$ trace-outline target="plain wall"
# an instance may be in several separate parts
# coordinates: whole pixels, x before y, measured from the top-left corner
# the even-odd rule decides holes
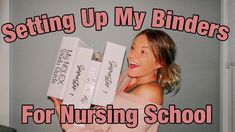
[[[227,9],[229,13],[228,14],[228,22],[230,29],[230,38],[228,42],[228,47],[229,51],[228,54],[229,58],[229,62],[235,62],[235,46],[234,41],[235,43],[235,37],[232,36],[235,36],[234,28],[235,28],[234,24],[235,22],[235,16],[234,18],[235,14],[234,8],[235,6],[235,1],[233,0],[228,0],[228,7]]]
[[[234,115],[235,105],[234,106],[235,99],[234,97],[235,93],[234,87],[235,81],[234,79],[235,75],[235,66],[234,68],[235,60],[235,53],[234,55],[235,50],[235,46],[234,44],[235,40],[233,36],[234,36],[234,31],[235,27],[234,24],[235,20],[234,17],[235,11],[234,13],[235,1],[233,0],[222,0],[221,3],[222,3],[221,8],[222,6],[221,12],[222,14],[221,19],[221,23],[229,26],[230,30],[230,37],[231,38],[226,41],[221,42],[220,59],[220,86],[221,84],[220,93],[221,105],[220,109],[221,117],[221,126],[220,128],[222,132],[233,131],[234,131],[235,119],[235,113]]]
[[[230,98],[231,107],[228,108],[230,108],[232,121],[230,125],[231,125],[232,132],[233,131],[235,131],[235,99],[235,36],[235,24],[234,26],[235,20],[235,13],[234,9],[235,5],[235,1],[233,0],[228,0],[228,9],[227,7],[228,13],[228,23],[230,28],[231,34],[230,32],[231,39],[229,39],[228,44],[228,62],[229,63],[234,65],[230,68],[229,81],[231,91]]]
[[[52,103],[47,99],[46,94],[48,86],[61,40],[63,36],[72,36],[79,37],[84,41],[92,46],[95,50],[103,50],[107,40],[109,41],[123,45],[129,49],[132,39],[138,32],[133,31],[132,27],[115,27],[113,23],[114,11],[114,6],[133,6],[135,10],[147,11],[147,15],[142,29],[150,28],[152,8],[160,8],[165,10],[169,9],[174,11],[174,14],[190,17],[194,14],[200,15],[200,18],[215,23],[220,23],[220,1],[218,0],[188,0],[166,1],[162,0],[156,1],[154,0],[133,2],[133,1],[98,1],[83,0],[79,1],[75,0],[65,1],[61,0],[53,1],[49,1],[43,0],[39,1],[25,0],[11,0],[11,21],[15,24],[25,22],[25,18],[43,14],[46,13],[51,16],[73,13],[75,16],[76,25],[77,29],[74,33],[69,35],[62,32],[57,32],[40,35],[22,40],[18,40],[11,44],[11,62],[12,66],[11,71],[11,95],[12,103],[10,104],[11,112],[10,124],[16,128],[20,132],[27,132],[60,131],[59,125],[56,116],[54,116],[52,125],[37,125],[31,119],[28,125],[21,125],[21,104],[34,104],[35,108],[39,107],[44,108],[53,107]],[[181,66],[183,83],[180,92],[175,96],[165,96],[164,105],[167,109],[169,104],[175,104],[179,109],[189,108],[193,109],[200,108],[205,108],[206,104],[213,104],[213,123],[200,125],[194,123],[189,125],[181,124],[170,124],[160,125],[160,132],[168,132],[172,131],[177,132],[187,131],[194,132],[219,132],[219,122],[220,118],[219,111],[219,66],[220,62],[219,57],[219,46],[220,42],[214,38],[203,37],[195,34],[190,34],[183,32],[169,30],[165,30],[174,40],[177,46],[178,52],[176,62]],[[86,28],[82,27],[80,17],[80,8],[94,7],[98,11],[103,10],[109,13],[109,24],[101,31],[97,31],[93,28]],[[126,68],[126,60],[125,65]]]
[[[227,67],[228,65],[228,41],[222,41],[220,47],[220,98],[220,108],[221,120],[220,118],[221,123],[220,127],[220,131],[223,132],[229,131],[230,123],[229,114],[230,116],[229,109],[230,105],[229,96],[228,96],[230,92],[229,91],[229,83],[228,81],[229,77],[228,75],[229,71]],[[221,3],[221,23],[227,25],[228,25],[228,10],[227,12],[228,6],[228,0],[222,0]]]
[[[5,43],[2,39],[0,41],[0,102],[1,106],[0,119],[0,124],[8,126],[9,124],[9,108],[10,100],[9,95],[10,97],[9,79],[9,61],[10,57],[9,44]],[[0,0],[0,25],[5,24],[3,23],[9,22],[9,1],[7,0]],[[3,38],[3,34],[0,33],[0,38],[1,38]]]

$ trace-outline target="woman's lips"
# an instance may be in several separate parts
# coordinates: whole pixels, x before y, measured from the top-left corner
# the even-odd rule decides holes
[[[132,69],[136,68],[137,67],[139,66],[132,64],[131,64],[128,66]]]
[[[129,67],[132,69],[136,68],[140,65],[139,64],[135,62],[131,62],[130,60],[129,65]]]

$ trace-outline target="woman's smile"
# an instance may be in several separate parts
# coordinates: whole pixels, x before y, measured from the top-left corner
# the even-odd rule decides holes
[[[134,69],[140,66],[141,65],[133,61],[129,61],[129,67],[130,69]]]

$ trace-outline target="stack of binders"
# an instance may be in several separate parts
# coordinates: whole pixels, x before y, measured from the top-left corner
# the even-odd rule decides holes
[[[79,109],[85,109],[90,108],[91,104],[97,105],[104,106],[111,103],[114,98],[117,87],[117,85],[122,66],[126,48],[122,46],[109,42],[107,42],[102,62],[91,60],[95,50],[92,49],[82,41],[78,38],[70,37],[63,37],[52,76],[48,89],[47,96],[54,97],[63,100],[63,104],[73,105]]]

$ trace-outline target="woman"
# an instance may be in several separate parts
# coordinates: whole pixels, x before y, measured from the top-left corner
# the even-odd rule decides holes
[[[169,93],[173,91],[177,92],[179,90],[180,82],[180,73],[178,65],[174,63],[176,51],[175,45],[171,37],[164,32],[159,30],[147,29],[139,33],[133,40],[132,46],[128,54],[128,71],[123,72],[119,80],[119,84],[114,101],[112,103],[115,108],[122,108],[126,109],[130,108],[134,108],[138,109],[138,123],[137,127],[133,128],[129,128],[124,124],[105,124],[101,125],[97,124],[89,124],[82,128],[69,125],[62,125],[63,129],[69,132],[77,131],[98,132],[120,132],[118,131],[127,132],[156,132],[158,128],[158,123],[152,124],[148,124],[143,121],[145,116],[144,111],[145,106],[149,104],[155,104],[159,108],[161,108],[163,101],[163,96],[164,92]],[[57,114],[60,113],[59,108],[61,103],[58,99],[52,98],[54,104],[56,108]]]

